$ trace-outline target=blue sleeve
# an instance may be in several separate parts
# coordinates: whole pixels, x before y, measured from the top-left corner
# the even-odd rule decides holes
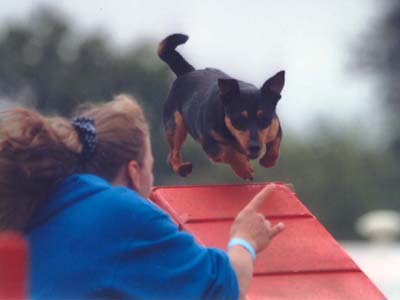
[[[225,252],[214,248],[206,248],[198,244],[190,234],[180,231],[168,216],[153,204],[139,198],[135,203],[135,207],[132,218],[132,225],[135,229],[131,231],[131,238],[121,252],[121,261],[114,275],[113,283],[127,295],[132,295],[136,299],[172,299],[176,300],[183,299],[221,299],[233,300],[238,299],[239,293],[236,275]]]

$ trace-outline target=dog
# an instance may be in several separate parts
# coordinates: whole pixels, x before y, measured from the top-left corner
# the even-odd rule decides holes
[[[182,176],[186,176],[192,172],[192,164],[188,162],[183,162],[181,156],[181,148],[186,138],[188,133],[200,144],[211,161],[229,164],[234,172],[241,178],[253,180],[254,172],[249,161],[260,157],[259,162],[263,167],[269,168],[275,165],[279,156],[280,145],[282,138],[282,130],[276,111],[276,106],[280,98],[285,79],[285,72],[281,71],[266,81],[260,89],[249,83],[234,79],[217,69],[209,68],[197,70],[191,65],[175,50],[177,46],[186,43],[188,36],[183,34],[172,34],[160,42],[157,52],[160,59],[164,61],[177,76],[171,88],[163,109],[163,118],[167,140],[170,150],[168,161],[174,172]]]

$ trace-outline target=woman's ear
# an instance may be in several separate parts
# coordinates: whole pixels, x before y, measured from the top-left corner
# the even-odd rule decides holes
[[[128,164],[127,172],[128,182],[134,191],[139,191],[140,185],[140,167],[137,161],[133,160],[131,160]]]

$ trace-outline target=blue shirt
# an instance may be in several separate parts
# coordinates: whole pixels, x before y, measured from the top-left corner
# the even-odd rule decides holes
[[[103,179],[92,175],[73,175],[64,180],[51,194],[48,202],[36,212],[25,229],[30,243],[30,296],[32,300],[63,299],[144,299],[148,300],[167,299],[237,299],[239,293],[236,275],[225,252],[214,248],[206,248],[196,243],[192,236],[179,230],[166,213],[131,190],[123,187],[113,187]]]

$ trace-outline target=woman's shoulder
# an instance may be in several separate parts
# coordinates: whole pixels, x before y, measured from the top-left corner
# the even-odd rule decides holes
[[[165,216],[164,212],[148,200],[143,198],[133,190],[120,186],[113,186],[108,182],[100,177],[88,174],[78,174],[69,177],[57,188],[48,204],[40,210],[38,217],[43,220],[49,217],[61,216],[78,221],[87,221],[91,220],[99,224],[109,224],[106,226],[130,226],[134,223],[147,223],[151,218]]]
[[[126,187],[120,186],[113,186],[107,183],[103,189],[99,189],[96,193],[89,195],[85,201],[85,204],[92,210],[97,208],[104,217],[112,218],[116,221],[121,222],[123,221],[128,222],[135,222],[136,225],[139,222],[148,222],[149,220],[154,218],[165,217],[166,213],[149,200],[144,198],[135,191]],[[100,183],[97,178],[90,178],[87,176],[81,176],[81,180],[95,181],[91,184],[98,184]]]
[[[81,208],[77,210],[77,214],[79,210],[86,211],[85,215],[90,214],[90,218],[100,227],[117,230],[124,230],[132,228],[128,230],[134,230],[134,228],[141,228],[143,231],[143,227],[151,224],[151,220],[158,218],[164,218],[165,216],[164,212],[162,211],[148,200],[143,198],[135,192],[123,187],[110,187],[97,194],[93,195],[84,201]]]
[[[91,214],[90,217],[96,225],[98,231],[101,231],[103,234],[108,233],[112,234],[117,240],[117,236],[121,236],[121,239],[125,239],[126,235],[134,238],[135,240],[139,239],[153,239],[162,235],[171,234],[178,229],[167,213],[162,210],[151,201],[142,197],[136,191],[120,186],[109,186],[108,188],[87,199],[84,210]]]

